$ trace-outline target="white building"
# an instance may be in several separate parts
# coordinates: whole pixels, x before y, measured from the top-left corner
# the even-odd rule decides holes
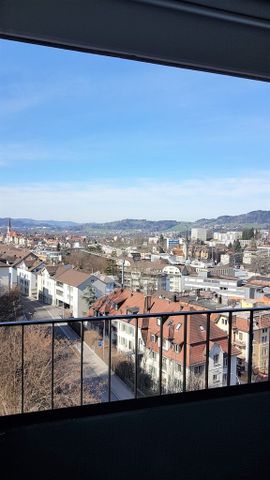
[[[55,302],[56,306],[61,306],[70,309],[71,313],[74,317],[82,317],[87,315],[89,307],[88,303],[86,298],[88,294],[88,287],[92,287],[91,286],[92,275],[78,271],[71,268],[66,270],[55,278],[56,285],[55,286]]]
[[[224,244],[228,246],[231,242],[232,245],[235,241],[243,239],[242,238],[242,232],[240,231],[230,231],[226,232],[214,232],[214,239],[218,241],[220,243]]]
[[[192,228],[191,231],[191,240],[197,240],[205,242],[206,241],[211,239],[212,237],[212,231],[208,229],[204,228]]]
[[[37,279],[37,298],[41,301],[46,304],[52,305],[56,305],[56,299],[55,295],[56,287],[56,282],[55,278],[66,270],[73,267],[70,265],[59,265],[57,266],[45,266],[38,272]]]
[[[163,268],[163,273],[166,274],[166,290],[172,292],[181,292],[182,290],[182,275],[181,268],[173,265],[168,265]]]
[[[44,263],[38,256],[31,252],[25,257],[17,262],[13,266],[13,270],[15,267],[17,274],[17,284],[19,287],[21,294],[27,296],[31,298],[37,299],[37,275],[40,270],[42,270]]]

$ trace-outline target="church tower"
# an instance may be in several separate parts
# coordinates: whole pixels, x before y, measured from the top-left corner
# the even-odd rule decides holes
[[[11,218],[9,218],[8,221],[7,232],[7,236],[9,236],[11,231]]]

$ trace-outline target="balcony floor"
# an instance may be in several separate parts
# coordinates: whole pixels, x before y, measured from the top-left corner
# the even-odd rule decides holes
[[[245,385],[199,392],[137,400],[133,400],[93,406],[80,407],[58,411],[19,415],[0,418],[0,449],[2,456],[2,471],[5,467],[6,474],[3,478],[11,480],[19,477],[45,479],[81,479],[85,478],[102,479],[182,479],[187,480],[198,479],[241,479],[246,480],[268,476],[268,460],[270,453],[270,444],[269,440],[270,422],[269,410],[270,400],[270,387],[268,382],[262,384]]]

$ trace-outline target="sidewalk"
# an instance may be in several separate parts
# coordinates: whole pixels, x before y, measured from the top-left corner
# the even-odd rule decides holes
[[[104,377],[108,379],[108,366],[88,345],[84,342],[83,352],[84,368],[84,378],[95,378]],[[111,370],[111,391],[116,400],[123,400],[130,399],[134,398],[134,394],[126,384]],[[76,342],[74,346],[79,353],[81,348],[81,343],[78,335],[67,325],[57,325],[63,332],[66,337]],[[105,400],[106,401],[108,397],[108,392]]]

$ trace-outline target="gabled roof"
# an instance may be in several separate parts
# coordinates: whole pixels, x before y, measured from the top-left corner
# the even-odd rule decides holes
[[[37,267],[37,266],[42,264],[43,262],[37,255],[32,252],[30,252],[22,258],[13,263],[12,267],[16,268],[20,267],[21,264],[24,263],[29,271],[30,271]]]
[[[58,281],[74,287],[78,287],[91,277],[91,275],[89,274],[84,273],[74,269],[70,268],[71,269],[66,270],[55,276],[56,280]]]
[[[160,326],[157,320],[161,313],[169,313],[180,312],[183,307],[185,311],[191,310],[191,306],[183,303],[171,301],[153,296],[147,298],[142,292],[135,292],[125,289],[119,289],[108,295],[103,297],[96,301],[89,311],[89,315],[93,316],[97,310],[98,314],[119,315],[125,315],[130,313],[134,308],[141,314],[148,312],[157,316],[147,319],[138,319],[138,325],[141,330],[144,341],[147,348],[158,353],[159,349],[157,339],[160,335]],[[199,364],[205,362],[206,333],[207,325],[207,316],[195,313],[191,315],[187,315],[187,365]],[[163,340],[169,339],[172,347],[176,344],[181,348],[178,353],[172,348],[163,351],[163,355],[171,359],[179,362],[183,362],[184,325],[184,317],[180,315],[173,315],[164,323],[163,330]],[[210,321],[210,345],[217,343],[224,352],[228,352],[228,335],[215,324],[214,317]],[[232,346],[232,355],[236,355],[239,351]],[[135,325],[135,319],[131,319],[130,324]]]

